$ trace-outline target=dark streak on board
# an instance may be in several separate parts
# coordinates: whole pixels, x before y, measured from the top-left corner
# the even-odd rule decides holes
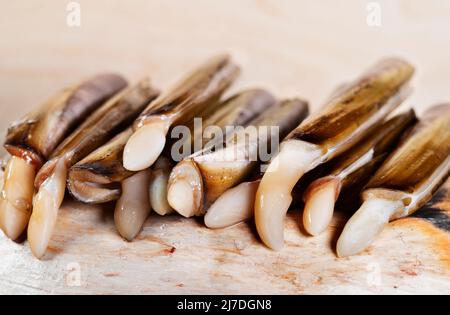
[[[428,221],[434,225],[436,227],[440,229],[450,233],[450,217],[446,212],[441,210],[437,208],[429,207],[431,208],[425,207],[413,214],[412,215],[411,217],[419,218],[424,219]]]
[[[450,191],[444,187],[443,189],[439,190],[432,200],[425,205],[418,211],[412,214],[411,217],[423,219],[427,220],[431,223],[436,227],[449,233],[450,233],[450,210],[445,210],[447,203],[450,207],[450,199]]]

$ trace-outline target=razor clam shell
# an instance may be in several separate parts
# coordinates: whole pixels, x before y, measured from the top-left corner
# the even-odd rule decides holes
[[[225,191],[234,186],[246,178],[258,164],[258,161],[220,161],[220,155],[220,151],[205,155],[199,154],[191,159],[196,163],[202,176],[204,189],[203,208],[206,208]],[[308,106],[306,102],[297,99],[282,101],[278,107],[273,107],[267,110],[249,124],[251,127],[266,126],[279,126],[280,138],[282,138],[287,134],[302,120],[308,115]],[[228,143],[224,150],[231,150],[235,145],[238,150],[241,143],[237,138],[233,137],[231,143]],[[259,139],[255,138],[254,141],[264,141],[264,139]],[[215,155],[219,160],[215,161]]]
[[[373,196],[386,195],[387,198],[395,198],[395,192],[399,193],[399,198],[407,196],[413,196],[418,192],[422,190],[429,185],[434,185],[430,189],[433,193],[449,174],[449,167],[442,167],[449,163],[450,151],[450,104],[443,104],[429,109],[399,146],[387,159],[375,174],[366,186],[367,193]],[[421,205],[419,201],[414,209]],[[435,173],[442,168],[442,171],[438,174]],[[441,180],[437,180],[436,176],[441,177]],[[389,191],[388,197],[385,193]]]
[[[262,113],[267,109],[277,103],[277,101],[274,96],[265,90],[255,88],[257,89],[251,89],[239,92],[224,101],[222,106],[223,110],[220,109],[213,113],[207,120],[211,120],[212,124],[217,125],[222,128],[226,126],[246,126],[256,117]]]
[[[342,155],[332,162],[333,167],[328,176],[338,177],[342,177],[342,188],[359,184],[364,181],[368,181],[373,173],[381,164],[387,156],[395,147],[406,130],[416,123],[417,119],[414,111],[412,110],[405,113],[400,114],[388,120],[376,129],[368,136]],[[365,163],[358,167],[356,165],[362,157],[370,151],[372,152],[371,158]],[[344,173],[355,167],[355,171],[343,176]]]
[[[78,85],[63,90],[42,105],[36,110],[19,121],[14,123],[9,127],[4,145],[7,151],[12,155],[24,158],[29,161],[37,165],[41,165],[50,155],[56,147],[72,130],[76,126],[101,105],[109,98],[127,86],[127,81],[121,76],[117,74],[101,74],[85,81]]]
[[[334,148],[335,155],[347,149],[365,135],[362,130],[359,135],[355,134],[360,126],[372,120],[374,116],[383,109],[390,110],[386,107],[396,107],[403,99],[406,85],[414,73],[414,68],[408,63],[400,59],[391,58],[379,62],[354,83],[349,85],[334,96],[322,110],[316,114],[309,117],[289,135],[287,139],[296,139],[316,144],[325,149]],[[377,121],[373,121],[368,127],[372,126],[385,117],[379,117]],[[389,103],[397,96],[401,98],[394,104]]]
[[[199,113],[206,115],[210,112],[213,112],[220,103],[218,102],[223,92],[231,85],[238,75],[240,71],[238,67],[231,62],[230,58],[226,55],[222,55],[209,60],[178,82],[175,86],[164,93],[148,106],[136,120],[133,126],[135,130],[155,118],[171,121],[171,125],[183,124],[191,120]]]
[[[128,129],[119,134],[107,143],[93,152],[70,168],[68,176],[68,189],[72,196],[78,200],[87,203],[103,203],[115,200],[119,198],[121,193],[120,182],[135,173],[124,168],[122,162],[122,156],[124,147],[132,132],[132,128]]]
[[[272,106],[277,106],[277,99],[270,93],[262,89],[255,88],[236,93],[227,99],[221,102],[218,106],[214,106],[215,111],[206,115],[201,113],[185,125],[189,127],[192,136],[189,139],[193,154],[198,151],[203,149],[207,146],[210,148],[216,144],[210,136],[203,134],[206,128],[212,126],[220,128],[224,137],[234,130],[227,130],[227,127],[246,126],[263,112]],[[202,123],[202,128],[194,128],[194,119],[199,117],[203,118]],[[165,155],[170,154],[170,149],[175,141],[171,139],[165,149]],[[200,148],[195,148],[196,143],[202,144]]]
[[[51,158],[41,169],[37,175],[35,185],[37,189],[52,171],[55,163],[59,158],[64,158],[68,167],[70,167],[107,141],[113,136],[128,126],[139,114],[146,105],[158,95],[158,91],[152,87],[148,79],[143,79],[135,85],[128,88],[118,94],[103,105],[78,128],[57,147],[51,156]]]

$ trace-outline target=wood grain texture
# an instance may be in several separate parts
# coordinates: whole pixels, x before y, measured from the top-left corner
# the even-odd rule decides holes
[[[279,253],[268,249],[258,240],[252,224],[244,223],[225,230],[207,230],[200,220],[183,218],[173,215],[166,217],[152,215],[147,221],[142,232],[133,243],[128,243],[119,237],[114,227],[112,209],[83,205],[68,200],[61,211],[55,232],[44,260],[40,261],[33,257],[27,244],[20,245],[2,237],[0,241],[0,254],[2,261],[0,268],[0,293],[87,293],[212,294],[216,293],[271,294],[315,293],[336,294],[364,293],[371,294],[419,293],[450,294],[450,264],[444,248],[437,248],[443,237],[438,238],[430,232],[436,233],[430,223],[414,218],[395,222],[388,227],[367,251],[359,255],[345,259],[337,259],[333,250],[335,241],[344,222],[337,217],[328,231],[317,238],[306,237],[299,227],[300,215],[298,211],[288,215],[285,248]],[[80,286],[71,286],[74,264],[80,268]],[[450,234],[447,234],[447,246],[450,241]]]
[[[10,122],[22,116],[60,89],[100,71],[118,71],[132,81],[149,74],[154,84],[163,89],[175,82],[183,73],[213,54],[228,51],[243,68],[241,78],[231,91],[255,86],[266,88],[281,97],[301,97],[309,100],[313,111],[319,108],[335,86],[353,78],[383,56],[402,56],[416,66],[417,72],[413,79],[414,93],[401,108],[413,105],[419,114],[434,103],[450,100],[448,81],[450,72],[448,30],[450,26],[450,2],[437,0],[378,0],[382,7],[382,27],[367,27],[366,0],[311,1],[276,0],[236,0],[220,1],[198,0],[129,0],[81,0],[81,28],[71,28],[66,25],[66,1],[17,0],[2,3],[0,14],[0,135],[4,134]],[[305,237],[299,228],[300,214],[288,215],[285,249],[278,253],[268,250],[256,239],[254,229],[246,224],[222,231],[209,231],[197,219],[187,220],[174,216],[149,218],[137,242],[125,243],[116,233],[110,211],[69,201],[62,208],[49,255],[42,262],[32,257],[27,244],[16,244],[0,235],[0,293],[335,293],[450,293],[449,236],[421,218],[413,218],[392,222],[366,253],[346,259],[337,259],[331,248],[344,221],[337,216],[329,232],[316,238]],[[67,286],[68,269],[81,266],[81,286]]]

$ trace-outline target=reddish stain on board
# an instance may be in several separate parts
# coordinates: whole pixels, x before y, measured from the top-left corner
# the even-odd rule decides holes
[[[404,268],[400,268],[400,271],[410,276],[417,276],[418,274],[418,272],[413,269]]]
[[[116,272],[112,272],[108,273],[104,273],[103,275],[106,277],[116,277],[120,275],[120,273]]]
[[[47,249],[47,251],[54,254],[58,254],[62,252],[63,250],[62,248],[54,246],[49,246]]]
[[[168,255],[172,255],[171,254],[175,253],[176,249],[176,248],[172,246],[171,248],[167,248],[163,250],[163,254],[164,253]]]

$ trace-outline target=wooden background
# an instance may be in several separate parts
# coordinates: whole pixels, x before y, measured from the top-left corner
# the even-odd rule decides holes
[[[253,86],[266,87],[281,97],[300,96],[308,99],[313,109],[317,108],[335,86],[352,78],[380,57],[394,55],[409,59],[417,68],[414,95],[405,102],[405,106],[414,106],[419,113],[434,103],[450,99],[450,63],[449,58],[450,0],[419,0],[377,1],[381,6],[381,27],[367,26],[367,1],[359,0],[214,0],[163,0],[157,1],[81,0],[81,28],[66,25],[66,6],[69,1],[1,0],[0,13],[0,129],[3,135],[8,124],[23,115],[60,88],[99,71],[119,71],[132,81],[148,74],[161,89],[173,82],[186,70],[216,52],[230,52],[243,68],[242,76],[232,90]],[[298,214],[292,214],[287,226],[288,246],[280,253],[271,252],[259,244],[251,227],[245,224],[223,231],[207,231],[198,220],[182,220],[175,216],[168,218],[150,217],[139,240],[131,244],[123,242],[115,233],[110,211],[82,206],[69,201],[64,208],[48,255],[44,261],[33,260],[26,245],[13,243],[0,236],[0,293],[349,293],[450,293],[450,258],[432,246],[434,241],[408,220],[392,224],[368,252],[343,260],[336,259],[332,250],[333,235],[342,223],[338,217],[329,232],[317,238],[307,238],[299,232]],[[80,267],[81,282],[74,286],[66,279]]]

